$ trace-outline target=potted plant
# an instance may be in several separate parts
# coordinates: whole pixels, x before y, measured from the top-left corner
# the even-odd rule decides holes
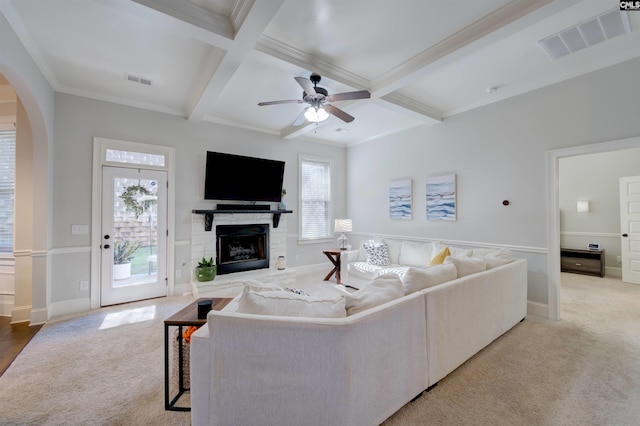
[[[284,200],[284,197],[287,193],[286,189],[284,188],[283,187],[282,192],[281,200],[279,204],[279,209],[282,210],[286,210],[286,204]]]
[[[216,275],[217,269],[212,257],[208,261],[204,256],[201,261],[199,261],[198,265],[195,269],[197,281],[202,282],[210,281],[214,280]]]
[[[135,242],[129,241],[115,241],[113,248],[114,259],[113,262],[113,280],[122,280],[130,277],[131,273],[131,261],[134,257],[134,253],[140,245],[140,243],[136,241]]]

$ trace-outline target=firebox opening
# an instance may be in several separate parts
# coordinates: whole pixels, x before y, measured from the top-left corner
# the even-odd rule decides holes
[[[269,224],[250,224],[248,225],[220,225],[216,226],[216,241],[217,273],[222,274],[259,269],[269,268]]]

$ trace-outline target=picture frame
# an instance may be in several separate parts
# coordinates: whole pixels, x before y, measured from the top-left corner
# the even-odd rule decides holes
[[[393,220],[412,220],[412,179],[398,179],[390,182],[389,187],[389,217]]]
[[[445,175],[431,176],[426,178],[426,216],[427,220],[436,221],[457,221],[456,177],[456,174],[447,174]]]

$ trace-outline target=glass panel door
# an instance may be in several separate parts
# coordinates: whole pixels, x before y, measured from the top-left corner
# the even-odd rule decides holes
[[[101,290],[101,306],[128,302],[166,295],[166,234],[167,230],[166,209],[167,183],[166,172],[161,171],[111,167],[104,166],[103,171],[102,235]]]

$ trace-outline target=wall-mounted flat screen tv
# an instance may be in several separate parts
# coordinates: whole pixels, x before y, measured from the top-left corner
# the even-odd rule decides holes
[[[272,202],[277,202],[281,201],[285,162],[281,161],[258,158],[208,151],[206,160],[205,189],[204,199],[209,200],[263,201]]]

